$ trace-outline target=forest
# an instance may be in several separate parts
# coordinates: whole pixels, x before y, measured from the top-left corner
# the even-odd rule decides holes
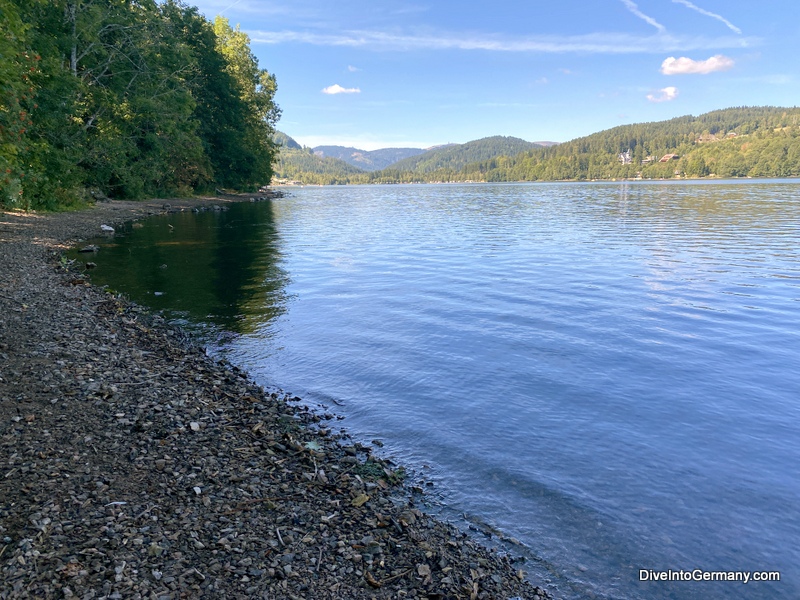
[[[715,111],[698,116],[685,116],[661,122],[624,125],[552,147],[525,152],[512,157],[501,157],[468,165],[455,177],[493,181],[573,180],[696,177],[786,177],[800,175],[800,109],[775,107],[739,107]]]
[[[776,107],[737,107],[714,111],[698,116],[684,116],[666,121],[623,125],[564,143],[545,147],[513,138],[492,137],[464,144],[441,147],[399,162],[379,171],[354,173],[341,164],[328,162],[323,170],[312,158],[294,160],[303,153],[310,155],[310,149],[281,150],[281,165],[277,172],[286,171],[292,180],[317,184],[494,181],[566,181],[719,177],[800,177],[800,109]]]
[[[216,189],[251,190],[270,182],[277,148],[272,139],[280,112],[274,100],[276,81],[274,75],[261,68],[251,50],[249,37],[220,16],[210,22],[196,8],[171,0],[0,0],[0,207],[30,209],[59,209],[101,198],[134,198],[184,195]]]

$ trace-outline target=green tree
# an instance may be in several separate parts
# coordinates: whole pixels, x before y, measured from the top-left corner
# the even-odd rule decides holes
[[[270,182],[273,173],[272,164],[278,149],[273,140],[275,124],[281,112],[273,100],[277,87],[275,77],[266,70],[259,68],[257,60],[249,48],[249,37],[237,27],[233,30],[225,17],[217,16],[214,22],[213,29],[216,39],[216,49],[224,59],[224,71],[233,83],[234,94],[226,94],[227,104],[214,106],[215,110],[220,111],[220,126],[213,137],[219,152],[211,158],[216,161],[215,170],[218,180],[224,185],[240,188],[250,189]]]
[[[30,173],[25,164],[24,157],[30,142],[28,130],[31,123],[31,110],[35,105],[35,90],[31,76],[38,68],[38,58],[27,50],[27,29],[20,16],[17,6],[8,0],[0,0],[0,205],[11,206],[28,206],[28,200],[24,196],[24,179]]]

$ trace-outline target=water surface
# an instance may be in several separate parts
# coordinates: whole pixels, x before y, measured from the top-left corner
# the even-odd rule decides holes
[[[530,184],[303,188],[273,202],[235,205],[227,212],[176,215],[151,220],[102,246],[94,278],[197,329],[212,349],[249,370],[262,384],[278,386],[343,414],[349,431],[365,442],[379,437],[386,453],[412,466],[429,483],[447,518],[487,524],[523,542],[527,570],[566,597],[637,598],[800,598],[800,250],[800,185],[794,182],[642,183],[627,184]],[[781,571],[781,583],[640,583],[639,569],[695,569]]]

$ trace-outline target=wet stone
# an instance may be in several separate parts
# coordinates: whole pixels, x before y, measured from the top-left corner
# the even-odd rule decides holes
[[[208,357],[184,332],[127,300],[90,285],[91,271],[61,263],[62,248],[80,238],[90,240],[104,224],[122,233],[128,220],[156,213],[226,208],[227,198],[157,202],[105,202],[90,211],[29,216],[5,212],[0,219],[0,340],[0,396],[11,400],[0,405],[0,454],[7,463],[0,481],[0,598],[304,598],[308,600],[423,598],[553,598],[546,591],[520,579],[511,563],[415,508],[411,493],[394,474],[396,468],[365,458],[381,444],[353,442],[336,428],[314,429],[319,422],[339,419],[334,414],[311,414],[297,396],[259,387],[234,366]]]

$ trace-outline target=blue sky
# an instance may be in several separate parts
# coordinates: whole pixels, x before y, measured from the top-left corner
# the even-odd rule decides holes
[[[305,145],[339,144],[369,150],[384,147],[424,147],[451,142],[460,143],[492,135],[511,135],[531,141],[565,141],[622,124],[661,120],[733,106],[752,105],[800,105],[800,0],[618,0],[496,1],[300,0],[186,0],[210,18],[220,13],[248,34],[261,67],[277,75],[277,101],[283,112],[278,128]]]

